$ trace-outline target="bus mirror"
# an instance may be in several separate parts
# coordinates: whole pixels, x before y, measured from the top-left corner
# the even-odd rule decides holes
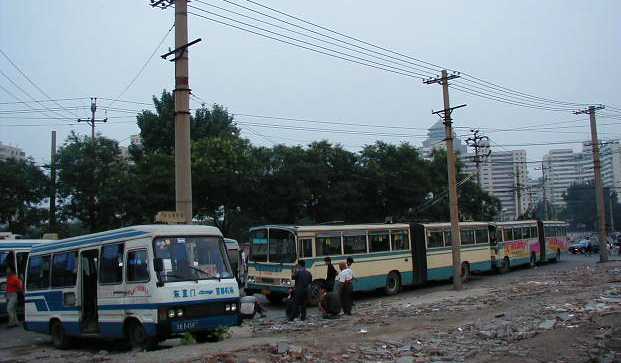
[[[154,270],[157,272],[162,272],[164,271],[164,267],[163,260],[160,258],[154,258]]]

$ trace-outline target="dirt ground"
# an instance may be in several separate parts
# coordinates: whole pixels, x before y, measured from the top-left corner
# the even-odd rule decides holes
[[[159,350],[148,352],[122,351],[116,343],[82,340],[73,350],[59,351],[52,348],[47,337],[18,330],[0,330],[0,362],[52,361],[169,362],[288,362],[292,361],[357,362],[498,362],[621,362],[621,260],[603,264],[596,263],[596,257],[568,256],[561,262],[499,275],[475,276],[463,291],[455,292],[448,283],[403,291],[398,296],[386,297],[376,294],[357,296],[353,316],[330,320],[321,320],[316,309],[311,309],[306,322],[285,323],[283,306],[268,306],[268,317],[247,322],[242,327],[231,329],[232,336],[218,343],[186,344],[177,339],[164,342]]]

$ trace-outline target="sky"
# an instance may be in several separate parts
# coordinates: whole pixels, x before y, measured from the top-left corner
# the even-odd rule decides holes
[[[567,102],[604,104],[621,107],[621,72],[618,62],[621,51],[621,2],[615,0],[587,1],[550,0],[498,1],[407,1],[325,0],[305,1],[257,0],[263,4],[382,47],[447,68],[457,70],[520,92]],[[130,135],[138,133],[134,115],[143,108],[151,109],[151,97],[174,87],[174,64],[158,57],[174,46],[174,31],[157,47],[173,23],[174,9],[152,9],[146,0],[19,0],[1,0],[0,5],[0,48],[34,84],[30,82],[0,54],[0,97],[0,142],[18,146],[40,163],[49,162],[51,129],[57,130],[60,145],[71,130],[90,135],[87,124],[74,125],[75,117],[90,117],[89,97],[99,97],[97,118],[109,117],[109,123],[97,125],[97,132],[128,145]],[[432,112],[442,108],[442,88],[438,85],[425,85],[420,79],[394,74],[294,47],[190,15],[189,39],[203,38],[190,49],[190,86],[197,98],[225,106],[231,113],[373,125],[369,127],[235,116],[244,135],[257,145],[270,146],[274,143],[304,144],[324,138],[354,151],[379,139],[393,143],[407,142],[420,146],[428,128],[438,120]],[[566,110],[562,112],[519,107],[451,90],[451,105],[468,104],[452,113],[458,136],[467,137],[468,128],[479,127],[501,150],[526,149],[528,160],[537,162],[551,147],[581,149],[579,141],[590,139],[588,121]],[[208,4],[261,17],[233,5],[243,5],[289,21],[294,21],[244,0],[194,0],[190,5],[224,14]],[[598,118],[601,139],[621,138],[621,120]],[[111,104],[126,88],[155,50],[155,55],[119,101]],[[548,128],[523,132],[494,130],[528,126]],[[53,99],[57,102],[17,104],[15,96],[24,101]],[[60,104],[64,110],[37,112],[32,109],[58,109]],[[200,107],[195,97],[190,106]],[[190,11],[211,16],[198,10]]]

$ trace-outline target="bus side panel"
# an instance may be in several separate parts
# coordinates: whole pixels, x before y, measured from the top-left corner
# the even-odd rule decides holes
[[[428,279],[427,272],[427,255],[425,239],[425,230],[423,225],[417,224],[410,224],[410,233],[412,246],[411,246],[413,270],[413,284],[417,285],[425,283]]]

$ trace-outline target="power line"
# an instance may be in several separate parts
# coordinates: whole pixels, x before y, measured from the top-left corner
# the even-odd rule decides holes
[[[0,54],[2,54],[17,71],[35,88],[49,100],[54,103],[59,107],[62,109],[64,108],[61,104],[56,101],[51,97],[40,87],[25,74],[17,64],[15,64],[7,54],[1,49],[0,50]],[[73,113],[72,111],[66,110],[64,110],[77,117],[78,117],[77,114]]]
[[[110,102],[106,108],[110,108],[114,104],[119,101],[119,100],[131,87],[145,70],[147,66],[158,51],[162,45],[168,37],[175,25],[174,23],[168,30],[157,45],[153,51],[147,59],[140,68],[136,75],[132,79],[116,98]]]

